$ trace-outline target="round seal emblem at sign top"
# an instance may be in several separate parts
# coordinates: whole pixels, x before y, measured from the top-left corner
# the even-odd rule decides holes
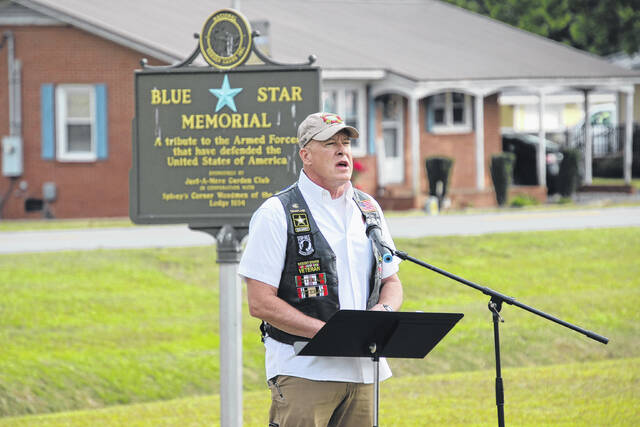
[[[220,69],[228,69],[236,67],[243,64],[248,58],[251,48],[252,41],[251,34],[251,30],[247,20],[240,14],[236,11],[231,9],[222,9],[212,14],[206,21],[202,29],[200,36],[200,49],[203,56],[208,63],[213,66]]]

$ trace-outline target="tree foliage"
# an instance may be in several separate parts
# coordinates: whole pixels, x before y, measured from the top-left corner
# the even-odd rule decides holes
[[[445,1],[514,26],[598,55],[606,55],[622,51],[632,54],[640,50],[640,0],[445,0]]]

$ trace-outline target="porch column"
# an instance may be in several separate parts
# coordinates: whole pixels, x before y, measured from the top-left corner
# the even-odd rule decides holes
[[[418,98],[412,96],[408,99],[409,105],[409,121],[411,146],[412,164],[412,191],[414,199],[420,194],[420,184],[419,180],[420,176],[420,165],[421,161],[420,154],[420,143],[419,120],[418,113],[419,109]]]
[[[633,123],[633,106],[634,90],[633,87],[625,93],[626,101],[625,135],[623,158],[623,168],[625,184],[630,185],[632,178],[632,155]]]
[[[542,90],[538,95],[539,97],[538,111],[539,115],[538,137],[539,143],[537,147],[537,169],[538,185],[542,186],[546,186],[546,143],[545,136],[546,134],[544,124],[545,100],[545,94]]]
[[[583,89],[584,97],[584,123],[585,129],[584,134],[585,138],[584,145],[584,155],[585,169],[584,184],[589,186],[592,182],[592,147],[593,143],[592,136],[592,130],[590,120],[590,116],[589,109],[590,111],[589,96],[590,89]]]
[[[474,96],[474,109],[475,146],[476,168],[476,186],[477,190],[484,190],[485,186],[484,135],[484,95],[480,93],[476,93]]]

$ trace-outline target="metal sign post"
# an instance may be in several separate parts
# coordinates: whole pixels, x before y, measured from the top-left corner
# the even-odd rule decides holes
[[[219,303],[220,311],[220,386],[221,390],[220,402],[221,426],[242,426],[242,358],[241,285],[238,273],[238,265],[241,253],[241,237],[232,226],[225,225],[218,234],[217,241],[218,262],[220,266],[220,299]]]
[[[237,229],[229,225],[225,225],[220,228],[201,228],[197,229],[211,235],[216,239],[217,247],[217,263],[220,264],[219,272],[220,289],[219,293],[220,367],[220,416],[221,426],[230,426],[237,427],[242,426],[242,356],[241,283],[238,274],[238,265],[241,255],[241,241],[248,231],[245,227]]]
[[[316,59],[311,55],[307,63],[294,65],[275,63],[256,49],[252,41],[260,34],[251,31],[245,18],[234,10],[224,9],[212,14],[204,24],[197,47],[187,59],[173,66],[151,67],[142,59],[143,70],[135,71],[135,117],[133,123],[133,164],[130,174],[130,218],[137,224],[187,223],[191,229],[207,232],[217,240],[217,261],[220,265],[220,412],[222,427],[238,427],[242,425],[242,372],[241,285],[238,273],[242,239],[247,233],[251,215],[267,199],[296,180],[301,168],[296,134],[298,125],[307,115],[318,111],[320,104],[320,69],[310,66]],[[265,65],[242,66],[251,53],[255,54]],[[190,65],[201,54],[210,66],[196,67]]]

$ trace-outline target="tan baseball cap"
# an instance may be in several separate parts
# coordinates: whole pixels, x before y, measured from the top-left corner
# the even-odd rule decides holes
[[[299,126],[297,136],[300,147],[303,148],[309,141],[313,140],[324,141],[330,138],[341,130],[345,130],[351,138],[358,138],[359,134],[358,130],[351,126],[346,125],[341,117],[334,113],[322,112],[309,114]]]

